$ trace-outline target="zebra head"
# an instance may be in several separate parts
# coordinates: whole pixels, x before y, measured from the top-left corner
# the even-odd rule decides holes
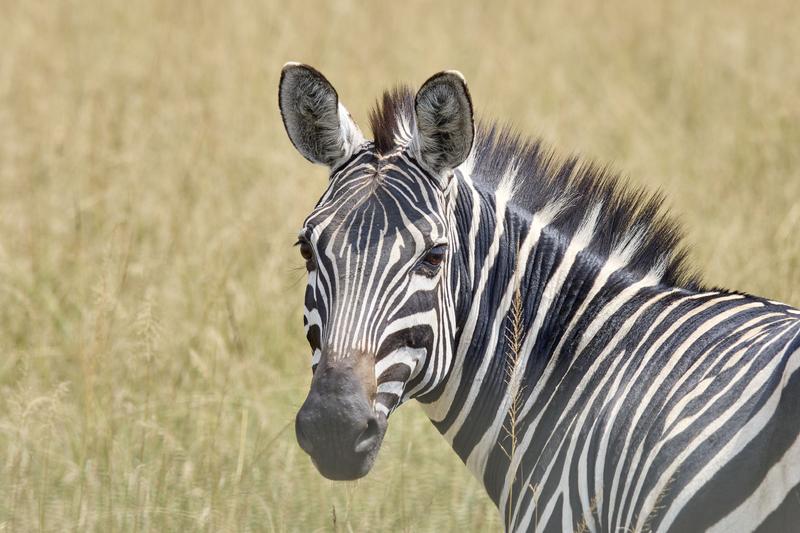
[[[279,105],[288,136],[299,152],[310,161],[330,168],[329,187],[306,219],[297,242],[308,271],[304,316],[306,335],[312,351],[312,377],[310,391],[296,418],[296,439],[323,475],[331,479],[355,479],[366,475],[374,462],[385,433],[389,414],[408,398],[422,398],[441,384],[449,369],[455,330],[454,282],[458,259],[453,214],[457,186],[452,173],[470,155],[474,134],[471,100],[462,76],[455,72],[441,72],[428,80],[408,104],[407,123],[394,124],[375,134],[376,142],[366,140],[325,77],[308,66],[292,63],[284,66],[279,87]]]

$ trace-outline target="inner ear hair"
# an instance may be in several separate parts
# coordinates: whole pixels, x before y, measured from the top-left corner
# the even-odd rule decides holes
[[[321,73],[309,66],[296,63],[287,63],[282,71],[279,89],[279,106],[286,131],[291,141],[300,153],[309,161],[333,167],[348,155],[359,138],[360,133],[347,112],[339,102],[338,96],[332,85]]]
[[[415,140],[417,153],[422,163],[435,174],[441,175],[460,165],[468,156],[471,150],[474,138],[474,123],[472,102],[463,76],[456,71],[444,71],[433,76],[422,85],[415,98],[415,108],[417,131]]]

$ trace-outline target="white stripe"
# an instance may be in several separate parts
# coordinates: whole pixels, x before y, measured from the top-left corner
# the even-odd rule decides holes
[[[401,381],[392,381],[388,382],[382,383],[377,386],[376,393],[382,393],[393,394],[399,398],[401,396],[405,383]]]
[[[381,375],[390,367],[397,364],[404,364],[410,368],[413,373],[415,367],[425,354],[425,349],[415,349],[407,347],[402,347],[387,355],[376,363],[375,368],[375,373],[376,377]]]
[[[467,183],[472,193],[472,218],[467,242],[471,243],[475,243],[477,239],[477,235],[481,220],[481,212],[480,197],[477,190],[472,184],[471,180],[468,180]],[[468,270],[470,278],[470,285],[474,285],[475,279],[475,250],[468,252]]]

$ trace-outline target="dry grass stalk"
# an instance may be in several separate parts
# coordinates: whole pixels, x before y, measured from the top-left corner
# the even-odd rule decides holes
[[[507,416],[507,421],[503,427],[507,437],[510,441],[510,446],[506,449],[501,442],[501,447],[512,464],[516,454],[519,440],[518,429],[518,420],[523,390],[520,368],[522,353],[522,344],[524,339],[523,322],[523,303],[519,281],[515,278],[512,282],[516,286],[512,301],[510,316],[510,323],[505,335],[507,348],[506,354],[505,381],[507,389],[506,393],[510,399]],[[513,502],[513,492],[516,475],[510,482],[508,490],[508,502]],[[512,505],[508,505],[506,523],[510,526],[512,515]]]

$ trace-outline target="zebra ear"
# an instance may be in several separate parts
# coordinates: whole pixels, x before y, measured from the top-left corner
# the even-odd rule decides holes
[[[321,73],[309,66],[297,63],[287,63],[282,70],[279,87],[279,105],[284,125],[290,140],[301,154],[311,162],[325,165],[334,168],[348,159],[364,141],[363,135],[345,108],[338,100],[338,96],[332,85]]]
[[[474,138],[473,108],[470,95],[463,75],[457,71],[443,71],[428,79],[419,90],[415,98],[416,132],[413,145],[421,162],[430,170],[436,174],[441,175],[457,167],[469,156]]]

